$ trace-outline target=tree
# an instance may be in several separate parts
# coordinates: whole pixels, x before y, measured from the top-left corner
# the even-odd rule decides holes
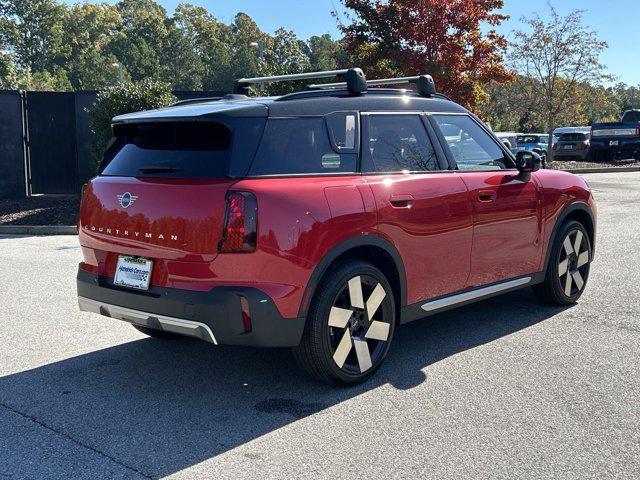
[[[189,42],[193,51],[198,58],[199,66],[201,70],[202,83],[205,90],[229,90],[233,82],[231,67],[231,28],[219,21],[203,7],[186,4],[179,4],[176,8],[173,20],[176,27]]]
[[[535,132],[542,129],[536,109],[531,107],[523,97],[519,84],[527,81],[532,82],[531,78],[522,78],[515,81],[503,84],[493,81],[485,86],[486,100],[477,106],[478,114],[496,131]]]
[[[19,74],[10,54],[4,53],[0,50],[0,89],[16,89],[19,82]]]
[[[607,48],[606,42],[599,40],[596,32],[583,25],[582,11],[575,10],[563,17],[554,8],[550,6],[550,19],[546,21],[536,14],[530,18],[521,18],[522,22],[529,27],[527,31],[514,31],[515,40],[510,47],[510,59],[513,67],[525,78],[533,78],[536,82],[519,83],[525,101],[530,105],[536,105],[544,116],[546,130],[551,144],[553,131],[557,125],[558,118],[575,108],[576,94],[579,84],[594,83],[607,79],[599,57],[603,50]]]
[[[314,71],[331,70],[348,67],[348,59],[343,47],[340,42],[333,40],[329,34],[322,34],[324,35],[310,37],[307,43],[305,52],[309,59],[310,66],[310,70]]]
[[[269,36],[260,30],[255,22],[249,16],[244,13],[237,13],[231,26],[231,52],[232,58],[230,68],[232,78],[249,77],[260,75],[266,70],[264,50]]]
[[[175,89],[182,90],[201,90],[203,86],[204,67],[201,60],[194,50],[190,40],[183,33],[178,27],[174,19],[166,20],[167,35],[163,42],[161,53],[162,70],[159,78],[170,83]]]
[[[612,88],[610,90],[618,106],[618,112],[621,116],[625,111],[633,109],[640,109],[640,85],[636,86],[628,86],[624,83],[618,83]]]
[[[117,78],[117,73],[113,65],[117,60],[111,52],[114,39],[120,35],[122,20],[117,8],[107,4],[97,4],[86,3],[73,5],[64,17],[64,41],[70,50],[65,66],[69,80],[74,89],[99,89],[116,82]]]
[[[273,37],[268,37],[264,46],[263,44],[261,75],[281,75],[297,73],[305,71],[310,71],[310,65],[308,57],[304,54],[304,42],[299,41],[293,31],[289,31],[283,28],[279,28]],[[265,93],[273,95],[285,94],[298,90],[309,82],[296,82],[276,83],[266,86]]]
[[[496,26],[509,17],[492,11],[502,8],[503,0],[390,0],[383,2],[376,0],[343,0],[344,6],[356,13],[347,17],[352,23],[342,26],[345,47],[352,57],[359,59],[367,74],[378,76],[390,76],[428,73],[432,75],[439,89],[467,107],[474,107],[484,94],[483,86],[492,80],[502,83],[511,79],[511,74],[503,65],[502,51],[506,46],[505,38],[492,29],[484,33],[481,27],[485,25]]]
[[[186,3],[179,4],[172,16],[155,0],[120,0],[114,5],[107,3],[76,3],[68,6],[60,0],[0,0],[0,86],[4,88],[59,90],[101,89],[118,81],[117,65],[121,65],[125,83],[151,79],[170,83],[173,89],[196,90],[230,90],[235,78],[260,75],[293,73],[312,70],[332,69],[349,64],[343,46],[328,35],[316,36],[305,42],[292,31],[280,29],[271,35],[261,31],[253,19],[244,13],[238,13],[230,25],[224,24],[204,8]],[[273,84],[262,89],[266,93],[285,93],[301,84]]]
[[[63,19],[67,10],[65,4],[59,4],[54,0],[0,0],[0,42],[9,45],[15,62],[18,67],[33,72],[53,71],[54,66],[62,66],[65,58],[68,53],[68,47],[63,40]]]
[[[112,52],[117,59],[124,67],[125,75],[134,81],[140,81],[144,79],[161,79],[163,71],[162,58],[163,43],[168,35],[168,31],[165,22],[167,18],[166,10],[153,0],[123,0],[115,4],[122,19],[121,34],[114,40]]]

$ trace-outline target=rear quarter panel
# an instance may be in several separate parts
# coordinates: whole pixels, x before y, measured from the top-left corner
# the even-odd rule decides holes
[[[377,234],[375,204],[369,189],[360,176],[323,177],[258,178],[241,180],[233,186],[232,190],[252,192],[256,197],[258,205],[258,239],[256,252],[244,254],[219,254],[211,264],[211,269],[217,283],[256,286],[272,297],[282,315],[289,318],[297,316],[306,286],[316,266],[331,248],[356,235]]]

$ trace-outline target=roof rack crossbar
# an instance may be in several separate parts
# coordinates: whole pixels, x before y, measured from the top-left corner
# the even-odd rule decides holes
[[[347,69],[342,69],[340,70],[310,72],[291,74],[259,77],[241,78],[236,80],[236,83],[246,85],[264,83],[271,83],[281,81],[289,81],[318,78],[328,78],[346,75]]]
[[[418,75],[420,76],[400,77],[381,79],[374,79],[366,80],[367,86],[388,85],[416,84],[419,94],[426,96],[430,96],[436,93],[435,85],[431,76],[429,75]],[[315,84],[309,85],[307,89],[331,89],[344,88],[347,84],[344,82],[336,82],[338,83]]]
[[[256,84],[264,84],[278,82],[337,77],[344,77],[346,81],[341,84],[347,87],[349,93],[356,95],[364,92],[367,88],[366,79],[361,69],[357,68],[348,68],[350,69],[333,70],[314,72],[309,72],[283,75],[259,77],[242,78],[235,81],[233,92],[237,94],[247,94],[249,85]]]

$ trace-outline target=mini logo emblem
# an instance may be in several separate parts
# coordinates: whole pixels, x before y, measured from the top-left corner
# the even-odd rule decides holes
[[[118,201],[121,207],[126,209],[127,208],[132,204],[133,204],[138,197],[133,195],[129,192],[127,192],[121,195],[117,195]]]

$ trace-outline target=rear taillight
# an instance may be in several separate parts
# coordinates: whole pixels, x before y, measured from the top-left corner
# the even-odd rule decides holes
[[[640,139],[640,126],[639,124],[636,128],[636,137],[639,137]]]
[[[580,148],[581,149],[587,149],[589,146],[589,141],[585,141],[581,143]]]
[[[226,199],[227,203],[225,221],[223,232],[218,248],[219,252],[225,253],[238,252],[251,252],[255,250],[257,237],[257,203],[254,195],[247,192],[230,192]]]

